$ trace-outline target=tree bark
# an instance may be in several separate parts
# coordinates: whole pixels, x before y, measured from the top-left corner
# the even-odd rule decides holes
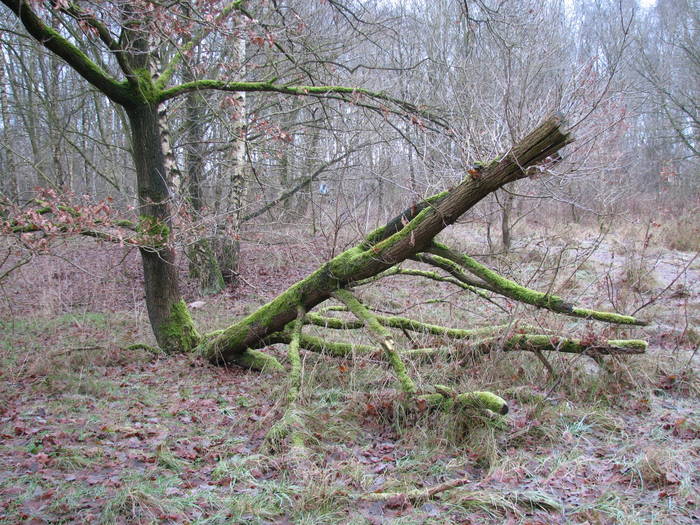
[[[166,181],[165,161],[160,142],[160,132],[157,105],[140,104],[127,109],[131,129],[133,158],[137,174],[137,186],[140,209],[139,228],[146,245],[140,249],[143,262],[146,302],[150,321],[158,344],[166,352],[189,351],[199,343],[199,337],[179,290],[175,250],[169,243],[171,223],[170,198]]]
[[[166,352],[188,352],[199,344],[200,338],[186,305],[180,294],[175,250],[171,243],[172,211],[166,158],[159,115],[160,103],[157,97],[158,90],[154,81],[152,45],[148,24],[133,5],[125,4],[121,14],[124,26],[123,38],[129,53],[121,56],[121,64],[128,76],[129,98],[123,105],[128,117],[131,134],[131,151],[136,171],[139,208],[139,232],[142,238],[140,250],[144,272],[145,299],[151,326],[159,346]]]

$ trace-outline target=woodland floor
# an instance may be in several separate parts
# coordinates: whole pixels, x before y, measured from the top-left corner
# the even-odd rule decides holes
[[[3,283],[0,310],[0,523],[290,523],[301,524],[516,523],[663,524],[700,523],[700,402],[700,258],[660,246],[642,230],[606,235],[598,251],[589,253],[597,233],[583,228],[569,228],[567,232],[520,239],[513,255],[482,259],[519,281],[542,290],[551,289],[586,306],[630,312],[666,291],[637,315],[654,320],[649,327],[632,331],[558,317],[503,302],[506,313],[465,294],[427,282],[391,277],[361,293],[376,308],[456,327],[473,327],[520,319],[568,334],[643,337],[651,343],[648,354],[610,362],[610,372],[574,355],[550,357],[559,377],[551,378],[533,355],[495,352],[479,360],[455,357],[428,363],[410,363],[410,371],[419,384],[449,384],[458,390],[489,389],[506,398],[512,410],[501,420],[471,416],[463,422],[442,414],[405,414],[387,391],[395,385],[388,368],[375,359],[358,357],[353,363],[305,353],[301,405],[311,457],[301,459],[286,448],[271,454],[259,448],[266,432],[283,411],[286,376],[218,368],[190,355],[165,358],[123,348],[135,342],[152,342],[144,309],[137,253],[85,241],[67,240],[54,257],[39,257]],[[332,251],[323,240],[261,233],[245,245],[241,285],[217,296],[198,297],[190,284],[186,298],[205,302],[193,313],[204,331],[222,327],[269,299],[323,261]],[[470,481],[427,501],[412,503],[400,496],[372,502],[374,492],[403,492],[460,478]],[[475,255],[487,250],[469,238],[467,226],[455,228],[450,240]],[[284,347],[270,349],[285,364]],[[351,339],[366,342],[362,332],[353,332]]]

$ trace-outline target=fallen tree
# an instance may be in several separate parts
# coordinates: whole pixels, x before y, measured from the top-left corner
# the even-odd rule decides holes
[[[572,139],[561,116],[554,114],[499,159],[468,172],[460,184],[408,208],[386,224],[367,235],[359,244],[335,257],[254,312],[223,330],[201,336],[195,329],[184,301],[178,301],[167,330],[190,337],[195,351],[217,364],[234,364],[255,369],[284,370],[276,358],[260,349],[275,344],[287,344],[291,369],[287,411],[270,432],[269,441],[276,444],[291,434],[292,444],[303,451],[300,416],[296,406],[301,386],[301,349],[347,359],[357,355],[382,356],[394,372],[403,398],[419,405],[445,410],[484,409],[503,415],[508,411],[506,401],[490,392],[456,392],[444,385],[419,385],[411,378],[405,363],[406,359],[433,359],[459,353],[486,354],[497,348],[504,351],[525,351],[534,353],[551,374],[555,373],[544,352],[572,353],[588,356],[604,367],[603,356],[637,354],[646,351],[646,342],[638,340],[601,340],[591,337],[580,339],[569,338],[517,323],[508,325],[473,328],[452,328],[399,316],[389,316],[376,312],[359,299],[357,292],[362,287],[393,276],[402,275],[447,283],[490,301],[499,296],[567,316],[622,325],[639,326],[647,323],[634,317],[578,307],[557,296],[530,289],[504,277],[471,257],[435,240],[436,236],[491,192],[510,182],[542,172],[541,165],[551,161]],[[37,200],[38,207],[19,219],[4,222],[6,231],[25,235],[32,232],[82,234],[103,240],[125,242],[125,235],[112,233],[115,228],[126,229],[132,235],[126,240],[145,251],[154,242],[158,248],[165,241],[145,225],[114,220],[95,211]],[[309,325],[334,330],[367,329],[377,346],[342,342],[304,333],[304,327]],[[397,347],[391,330],[427,334],[438,339],[434,347],[403,349]],[[416,261],[430,269],[404,268],[400,266],[406,260]],[[341,310],[353,315],[355,320],[334,317],[331,312]],[[340,304],[311,311],[331,298]]]
[[[484,354],[497,347],[507,351],[532,351],[552,373],[552,368],[542,352],[560,352],[586,355],[599,362],[604,355],[644,353],[647,343],[639,340],[572,339],[553,334],[543,334],[530,327],[497,326],[475,329],[450,328],[396,316],[384,316],[375,312],[358,298],[356,290],[363,286],[394,275],[406,275],[449,283],[487,299],[494,294],[564,315],[615,324],[638,326],[647,324],[635,317],[577,307],[559,297],[527,288],[506,278],[472,258],[436,241],[435,237],[488,194],[508,183],[540,171],[537,166],[547,162],[572,139],[561,116],[556,115],[549,118],[498,160],[469,172],[459,185],[411,206],[385,225],[370,233],[362,242],[337,256],[245,318],[225,329],[203,336],[196,350],[214,363],[283,370],[276,359],[258,349],[280,343],[290,345],[289,359],[292,369],[288,411],[271,433],[276,441],[291,431],[294,443],[299,444],[299,434],[292,431],[299,421],[295,405],[300,388],[299,349],[345,358],[358,354],[383,355],[393,371],[401,390],[408,399],[444,409],[480,408],[503,414],[508,410],[506,401],[489,392],[458,393],[443,385],[417,385],[407,372],[404,360],[444,355],[446,348],[423,348],[402,350],[397,347],[391,329],[425,333],[452,340],[468,341],[467,349]],[[332,341],[303,333],[305,324],[340,330],[367,329],[377,346]],[[410,259],[431,267],[431,271],[401,268],[400,263]],[[311,310],[332,298],[343,305],[325,308],[323,315]],[[343,310],[352,314],[356,320],[341,319],[326,314],[333,310]]]
[[[213,29],[225,29],[227,20],[234,15],[255,22],[240,0],[215,9],[216,16],[200,20],[199,28],[188,36],[160,70],[155,65],[154,49],[169,39],[151,39],[160,32],[160,18],[129,3],[119,3],[115,13],[94,13],[63,2],[32,2],[28,0],[0,0],[26,29],[27,33],[63,60],[97,90],[126,111],[139,200],[138,221],[113,221],[103,206],[92,212],[49,203],[18,218],[0,208],[3,231],[20,236],[38,234],[80,234],[139,247],[143,261],[146,303],[153,332],[161,349],[166,352],[197,351],[216,364],[237,364],[253,368],[283,368],[274,357],[258,350],[274,343],[290,344],[289,359],[292,366],[288,421],[295,421],[294,410],[300,387],[300,349],[347,357],[354,352],[376,352],[376,348],[329,341],[303,333],[304,325],[324,323],[330,328],[366,328],[393,370],[405,397],[447,409],[478,406],[500,414],[508,410],[504,400],[488,392],[455,393],[443,385],[418,385],[408,374],[404,360],[437,355],[441,349],[399,349],[390,330],[419,331],[470,342],[471,347],[484,353],[497,344],[506,350],[529,350],[545,363],[544,351],[582,353],[600,361],[602,355],[645,351],[645,342],[632,340],[594,341],[578,340],[526,330],[513,334],[511,327],[471,330],[429,325],[409,319],[379,315],[359,299],[356,291],[364,285],[394,275],[408,275],[449,283],[490,300],[492,294],[569,316],[624,325],[645,324],[634,317],[576,307],[561,298],[524,287],[504,277],[470,257],[434,240],[436,236],[489,194],[511,182],[540,172],[538,166],[559,160],[559,151],[572,140],[562,116],[551,116],[498,159],[469,170],[459,185],[412,205],[382,227],[370,233],[358,245],[338,255],[245,318],[223,330],[203,336],[198,332],[179,290],[172,219],[174,215],[159,112],[167,101],[193,92],[210,91],[263,93],[343,101],[384,115],[388,113],[425,127],[449,132],[449,124],[416,106],[382,93],[347,86],[279,84],[276,78],[265,81],[245,81],[223,78],[206,78],[178,83],[178,71],[187,60],[188,51],[198,46]],[[319,315],[311,310],[333,297],[357,319],[351,322]],[[64,36],[48,22],[49,14],[81,29],[90,28],[96,37],[89,45],[69,31]],[[430,271],[398,267],[405,260],[413,260],[430,267]],[[166,6],[158,6],[161,19],[170,12]],[[106,51],[114,60],[105,62]]]
[[[447,272],[448,278],[434,272],[423,272],[422,276],[455,284],[477,292],[483,290],[502,295],[518,301],[566,315],[620,324],[641,325],[646,323],[633,317],[575,307],[558,297],[529,289],[503,277],[465,254],[461,254],[436,241],[435,236],[454,222],[484,197],[507,183],[529,176],[535,166],[546,161],[572,140],[560,115],[555,115],[546,120],[500,159],[469,172],[459,185],[408,208],[384,226],[372,232],[358,245],[340,254],[241,321],[204,339],[196,349],[213,362],[241,364],[245,366],[261,366],[268,362],[262,355],[250,351],[286,339],[284,328],[297,317],[297,307],[303,307],[307,312],[333,296],[345,303],[362,324],[375,334],[379,344],[386,348],[386,334],[380,321],[350,300],[349,290],[383,277],[413,271],[400,269],[396,266],[409,258]],[[307,338],[302,338],[301,345],[316,347]]]

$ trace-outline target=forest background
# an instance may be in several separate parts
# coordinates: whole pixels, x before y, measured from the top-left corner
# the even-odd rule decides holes
[[[10,520],[134,522],[171,521],[349,522],[352,506],[359,505],[358,523],[486,520],[524,522],[692,522],[698,514],[698,343],[700,79],[700,7],[694,0],[565,2],[561,1],[309,2],[23,2],[4,0],[0,28],[0,183],[3,395],[2,504]],[[644,318],[648,328],[601,327],[589,321],[560,319],[501,297],[489,302],[404,276],[381,282],[361,295],[377,312],[460,328],[535,325],[541,333],[569,333],[590,346],[601,340],[646,339],[647,353],[585,362],[580,355],[504,352],[506,337],[491,340],[487,358],[468,355],[472,348],[402,331],[395,336],[403,348],[445,347],[449,358],[407,364],[418,385],[449,382],[461,392],[488,389],[507,400],[512,413],[503,419],[470,411],[456,428],[448,415],[406,409],[387,368],[373,355],[339,361],[304,352],[302,377],[287,383],[279,372],[216,368],[192,354],[166,358],[156,348],[171,349],[153,307],[162,291],[149,274],[148,251],[167,263],[168,275],[201,331],[211,333],[250,313],[405,210],[488,169],[555,113],[575,141],[524,178],[489,194],[440,237],[512,280],[590,307]],[[122,69],[129,81],[111,84],[56,49],[21,16],[29,12],[108,73]],[[145,192],[138,162],[144,141],[135,124],[150,119],[154,156],[162,156],[161,181]],[[132,84],[162,89],[152,115],[140,120],[125,93],[139,61],[150,77]],[[294,405],[291,443],[271,443],[268,428],[288,415]],[[282,346],[264,348],[287,368],[295,363]],[[373,345],[373,339],[357,334],[352,342]]]

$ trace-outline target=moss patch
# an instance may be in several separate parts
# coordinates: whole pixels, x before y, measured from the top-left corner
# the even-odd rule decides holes
[[[201,337],[196,328],[184,300],[182,299],[172,306],[170,318],[160,329],[167,342],[167,348],[163,348],[167,352],[187,352],[191,351],[199,344]]]
[[[139,234],[138,244],[155,248],[163,247],[168,241],[170,234],[170,227],[164,222],[155,217],[147,215],[140,215],[137,230]]]
[[[134,70],[135,76],[137,93],[140,100],[148,104],[157,104],[160,95],[160,91],[153,82],[152,73],[147,69],[142,68]]]
[[[490,392],[484,391],[477,391],[455,394],[449,388],[436,385],[436,389],[440,389],[442,393],[421,395],[419,399],[426,401],[431,405],[440,407],[442,409],[447,411],[460,408],[465,409],[487,409],[498,414],[504,414],[508,413],[508,406],[505,400],[499,396]]]
[[[249,349],[235,356],[232,361],[242,367],[255,370],[271,372],[284,371],[284,368],[275,357],[260,351]]]

